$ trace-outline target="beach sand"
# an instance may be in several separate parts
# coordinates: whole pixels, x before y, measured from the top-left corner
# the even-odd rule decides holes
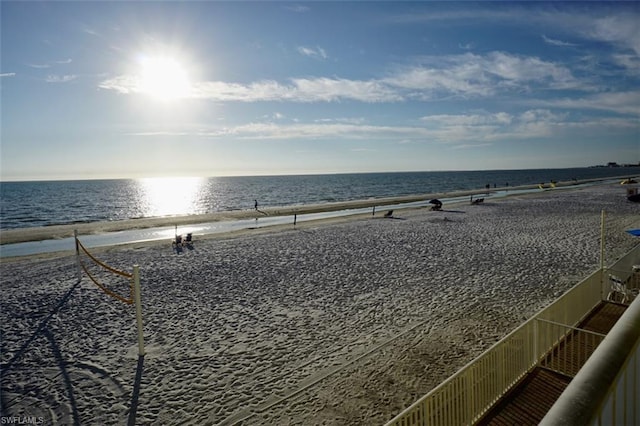
[[[137,402],[136,425],[222,424],[265,425],[382,425],[599,266],[601,209],[607,210],[606,261],[611,263],[639,242],[623,230],[640,226],[639,206],[626,200],[624,188],[611,184],[488,200],[478,205],[445,205],[440,213],[422,209],[396,211],[394,219],[383,219],[381,214],[306,223],[200,238],[178,255],[169,241],[99,249],[98,258],[117,268],[130,271],[133,264],[140,264],[146,351]],[[53,424],[126,424],[132,405],[138,361],[134,308],[105,295],[85,276],[65,303],[36,335],[35,331],[77,281],[74,256],[32,256],[0,262],[2,282],[0,318],[2,325],[2,415],[42,417]],[[126,292],[126,282],[103,274],[99,278],[113,288]]]

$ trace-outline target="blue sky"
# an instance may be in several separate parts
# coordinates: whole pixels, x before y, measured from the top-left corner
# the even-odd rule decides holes
[[[1,180],[104,178],[187,175],[201,176],[580,167],[610,162],[637,163],[640,159],[640,2],[572,2],[288,2],[1,2]]]

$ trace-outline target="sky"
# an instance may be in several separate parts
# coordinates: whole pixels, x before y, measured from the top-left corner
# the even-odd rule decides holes
[[[640,2],[441,2],[419,1],[296,2],[150,1],[115,2],[1,1],[0,6],[1,181],[184,176],[275,175],[365,172],[511,169],[582,167],[610,163],[640,163]]]

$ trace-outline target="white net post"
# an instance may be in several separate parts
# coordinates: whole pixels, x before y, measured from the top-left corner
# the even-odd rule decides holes
[[[139,356],[144,356],[145,354],[144,344],[143,327],[142,316],[141,297],[140,280],[139,265],[134,265],[133,269],[134,281],[134,295],[136,311],[136,315],[138,336],[138,340]]]

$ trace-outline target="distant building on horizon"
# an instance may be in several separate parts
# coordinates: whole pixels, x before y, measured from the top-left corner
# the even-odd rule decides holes
[[[605,165],[600,165],[590,166],[595,168],[604,167],[610,168],[627,167],[640,167],[640,160],[638,163],[634,164],[630,163],[624,164],[619,164],[616,162],[609,162]]]

